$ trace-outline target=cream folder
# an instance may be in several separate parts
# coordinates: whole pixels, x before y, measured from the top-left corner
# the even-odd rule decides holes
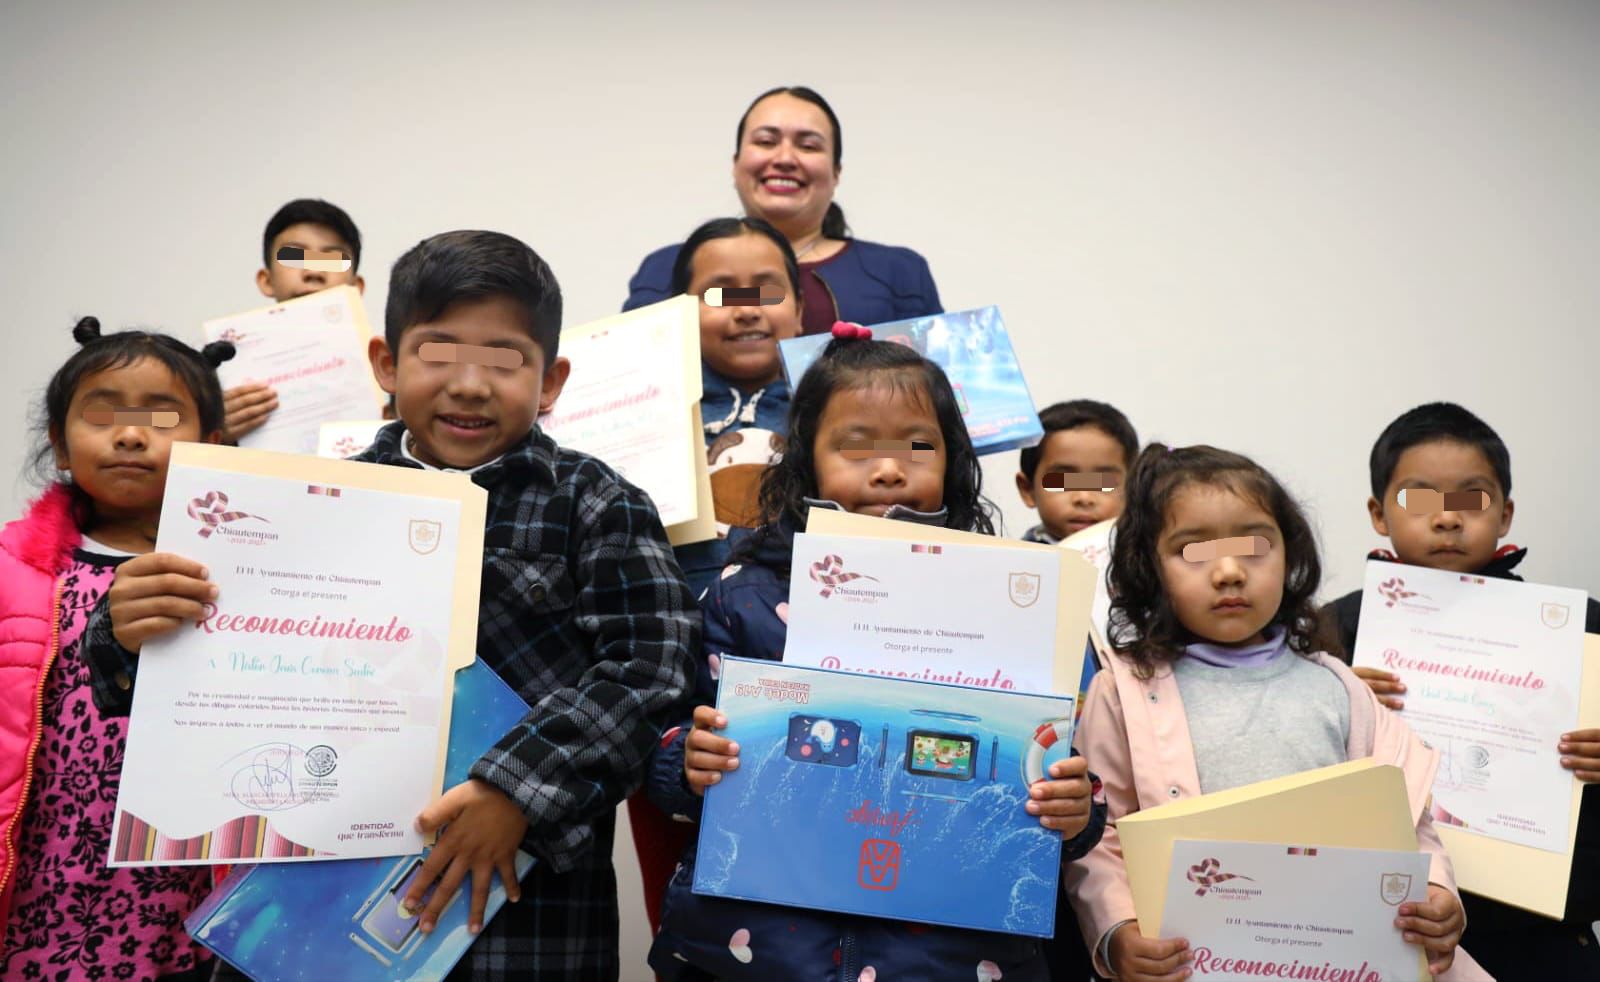
[[[1366,758],[1184,800],[1127,815],[1116,822],[1141,933],[1157,938],[1162,920],[1173,841],[1178,840],[1242,841],[1416,852],[1419,846],[1402,772],[1397,767]]]
[[[1058,554],[1061,560],[1057,612],[1056,644],[1053,691],[1078,696],[1098,571],[1075,551],[1058,549],[1054,546],[1003,539],[986,535],[813,507],[809,513],[806,529],[808,533],[883,539],[912,542],[960,544],[1002,549],[1049,550]]]

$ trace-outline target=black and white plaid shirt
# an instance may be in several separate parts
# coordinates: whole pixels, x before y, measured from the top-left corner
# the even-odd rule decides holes
[[[531,826],[523,847],[539,859],[525,879],[520,903],[506,905],[479,938],[450,979],[617,979],[619,970],[617,893],[611,859],[616,805],[640,785],[656,738],[681,705],[700,640],[700,618],[649,497],[590,456],[561,448],[537,429],[501,458],[470,473],[489,494],[478,633],[478,654],[530,704],[533,712],[472,767],[472,775],[497,787],[519,805]],[[118,683],[133,678],[137,660],[114,641],[103,602],[86,631],[85,650],[95,667],[96,702],[106,711],[126,713],[131,694]],[[403,424],[385,426],[369,449],[354,459],[398,466],[422,466],[402,451]]]

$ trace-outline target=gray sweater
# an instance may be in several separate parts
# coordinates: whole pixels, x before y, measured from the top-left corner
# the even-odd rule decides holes
[[[1350,720],[1349,694],[1342,681],[1331,671],[1287,650],[1264,666],[1219,668],[1190,657],[1179,658],[1173,666],[1188,721],[1202,793],[1209,793],[1347,761]]]

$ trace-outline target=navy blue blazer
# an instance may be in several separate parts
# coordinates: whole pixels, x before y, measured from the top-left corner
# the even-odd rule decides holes
[[[848,248],[834,259],[814,270],[834,294],[841,319],[870,325],[944,312],[927,261],[912,249],[852,239]],[[654,251],[645,258],[629,283],[629,295],[622,310],[626,311],[670,298],[672,268],[680,246],[675,244]]]

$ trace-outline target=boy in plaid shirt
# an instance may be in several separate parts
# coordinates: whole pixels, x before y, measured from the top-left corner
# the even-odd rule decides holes
[[[418,819],[425,831],[444,829],[407,901],[428,931],[457,887],[470,887],[472,930],[480,930],[492,873],[499,872],[511,900],[449,978],[615,980],[619,973],[617,893],[611,859],[615,808],[641,782],[653,743],[686,689],[691,656],[700,644],[700,619],[649,497],[590,456],[559,448],[533,424],[555,402],[570,368],[557,354],[562,298],[550,268],[525,243],[498,233],[463,230],[430,237],[401,257],[392,272],[384,338],[372,341],[371,358],[381,386],[396,396],[400,421],[386,427],[360,459],[389,465],[464,471],[489,492],[477,653],[528,701],[533,711],[473,767],[470,781],[445,791]],[[157,552],[125,564],[85,638],[102,710],[126,713],[141,643],[200,615],[214,588],[193,561]],[[519,846],[539,859],[519,885],[510,872]],[[426,905],[421,896],[437,880],[438,888]]]

